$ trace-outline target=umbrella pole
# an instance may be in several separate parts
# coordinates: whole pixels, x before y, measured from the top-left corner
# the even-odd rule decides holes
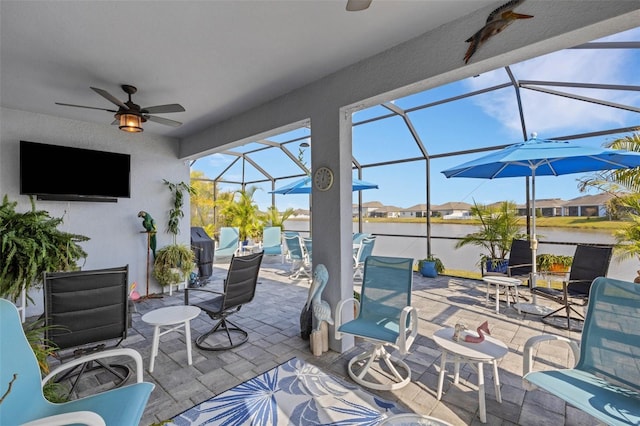
[[[531,234],[530,241],[532,257],[532,275],[529,284],[529,288],[534,288],[537,276],[537,252],[538,244],[536,232],[536,214],[535,203],[536,199],[535,190],[535,167],[532,167],[531,194],[532,194],[531,205],[531,217]],[[533,295],[532,300],[535,305],[536,303],[536,297],[537,296]]]
[[[531,271],[529,282],[530,291],[536,284],[537,274],[537,256],[538,242],[536,232],[536,221],[535,198],[535,167],[531,167],[531,223],[530,244],[532,259]],[[532,303],[518,303],[513,306],[520,312],[537,315],[545,315],[551,311],[548,307],[537,305],[536,295],[532,293]]]

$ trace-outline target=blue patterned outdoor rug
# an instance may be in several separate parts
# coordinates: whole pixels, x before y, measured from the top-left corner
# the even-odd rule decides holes
[[[259,376],[247,381],[180,414],[167,424],[179,426],[188,425],[322,425],[376,425],[381,421],[391,415],[406,412],[394,403],[380,398],[365,391],[358,386],[325,373],[315,366],[293,357],[293,359]]]

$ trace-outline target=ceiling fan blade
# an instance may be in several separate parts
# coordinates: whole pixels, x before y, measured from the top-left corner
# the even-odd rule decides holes
[[[348,0],[347,3],[346,10],[349,11],[359,11],[367,9],[370,5],[372,1],[373,0]]]
[[[78,105],[73,104],[69,104],[65,103],[56,102],[54,103],[58,105],[67,106],[81,108],[93,109],[98,110],[116,113],[118,111],[108,109],[95,107]]]
[[[93,87],[89,87],[93,90],[100,95],[114,104],[126,110],[130,109],[129,108],[126,104],[121,101],[106,91],[105,90]]]
[[[166,113],[181,112],[185,111],[184,107],[179,104],[169,104],[165,105],[161,105],[141,108],[141,112],[147,114]]]
[[[182,123],[177,121],[155,116],[144,114],[146,115],[143,115],[147,120],[174,127],[178,127],[183,124]]]

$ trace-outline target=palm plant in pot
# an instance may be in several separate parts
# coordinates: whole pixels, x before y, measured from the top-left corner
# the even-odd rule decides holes
[[[455,249],[468,245],[474,245],[482,248],[486,251],[480,255],[480,264],[486,264],[486,271],[506,272],[507,258],[513,240],[526,238],[526,234],[521,231],[521,227],[518,222],[518,217],[515,203],[506,201],[494,207],[476,203],[471,207],[471,214],[480,220],[480,227],[476,232],[470,233],[457,242]]]
[[[174,196],[174,203],[173,207],[169,212],[167,232],[173,234],[173,243],[164,247],[157,251],[154,261],[153,275],[156,279],[163,287],[183,282],[195,266],[195,256],[190,246],[177,243],[177,236],[179,232],[179,224],[180,220],[184,215],[182,208],[184,204],[184,193],[193,194],[195,191],[191,186],[183,182],[177,183],[172,183],[165,180],[165,183]]]

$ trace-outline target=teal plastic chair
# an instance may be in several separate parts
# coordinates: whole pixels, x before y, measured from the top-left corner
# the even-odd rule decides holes
[[[363,275],[363,269],[365,261],[372,254],[375,243],[375,237],[364,237],[361,241],[358,249],[353,258],[354,264],[354,270],[353,279],[357,278],[361,279]]]
[[[282,248],[281,227],[277,226],[271,227],[265,227],[263,230],[263,239],[262,246],[264,255],[273,256],[281,256],[282,263],[284,263],[284,252]]]
[[[556,396],[608,425],[640,425],[640,284],[601,277],[594,280],[590,288],[589,301],[579,349],[574,342],[564,337],[552,335],[534,336],[527,341],[524,348],[523,383],[526,389],[541,388]],[[533,350],[540,342],[555,340],[566,342],[573,350],[577,362],[574,368],[531,372]]]
[[[294,279],[298,279],[301,275],[305,275],[309,279],[311,278],[310,271],[310,264],[304,246],[302,239],[299,235],[288,235],[284,234],[284,239],[287,250],[289,260],[291,264],[290,278]]]
[[[66,362],[54,369],[43,379],[35,356],[25,336],[20,320],[17,308],[8,300],[0,299],[0,393],[5,397],[0,406],[0,425],[40,424],[45,425],[69,424],[106,425],[138,425],[154,385],[143,381],[143,363],[139,353],[129,347],[102,351]],[[62,403],[52,403],[44,398],[42,390],[43,385],[61,372],[77,366],[89,361],[113,356],[130,356],[136,363],[137,383],[113,389],[80,399]]]
[[[411,297],[413,273],[413,259],[392,257],[370,256],[365,261],[363,281],[359,304],[353,297],[339,302],[336,308],[335,329],[335,338],[339,341],[344,333],[373,343],[372,349],[356,356],[348,362],[348,375],[357,383],[363,386],[379,390],[391,390],[398,389],[408,384],[411,378],[410,367],[402,359],[392,356],[385,347],[390,346],[403,355],[407,354],[417,334],[418,328],[417,310],[411,306]],[[388,383],[383,383],[369,374],[370,369],[378,366],[383,361],[391,374]],[[350,309],[354,303],[358,312],[355,319],[343,322],[343,309],[345,305]]]
[[[239,255],[239,228],[235,227],[221,227],[219,234],[218,246],[214,252],[214,258],[218,257],[219,258],[230,258],[234,255]]]
[[[312,238],[310,237],[301,237],[303,244],[308,264],[311,265],[312,263]]]

